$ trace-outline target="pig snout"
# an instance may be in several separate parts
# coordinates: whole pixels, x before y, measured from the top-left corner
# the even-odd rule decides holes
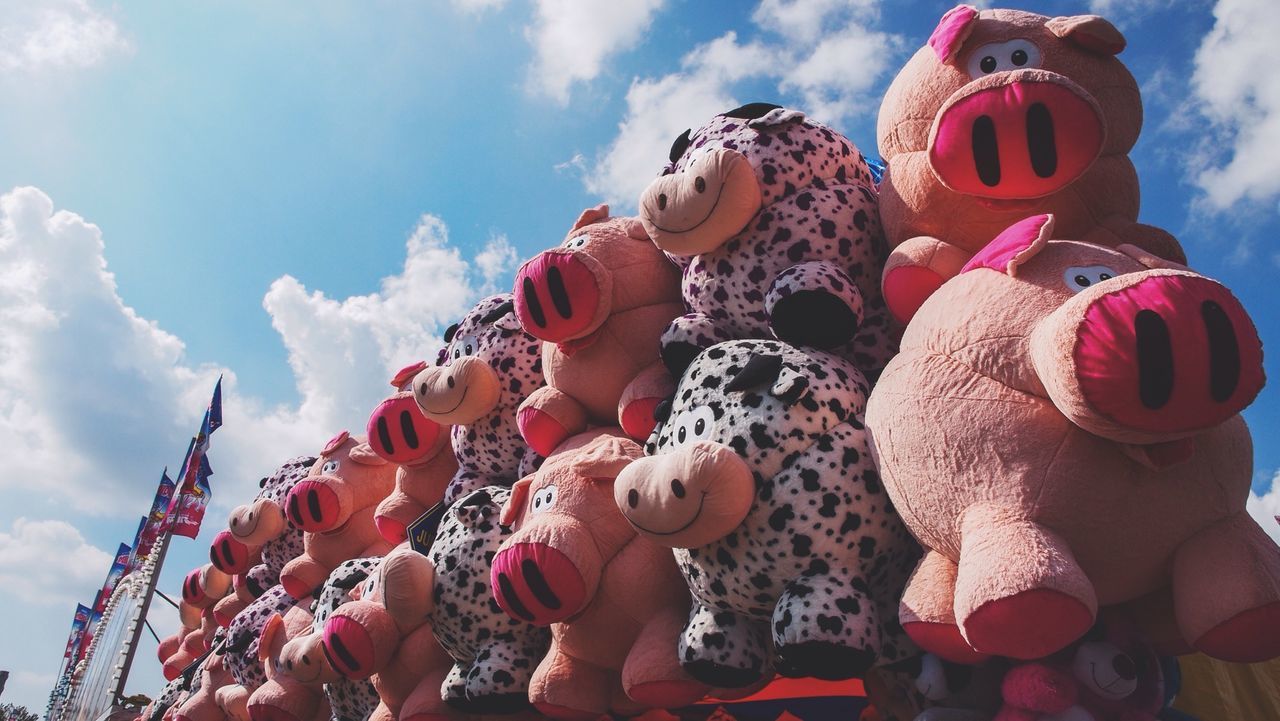
[[[1123,441],[1145,443],[1181,437],[1213,427],[1234,416],[1250,404],[1264,385],[1261,342],[1249,314],[1227,288],[1208,278],[1184,271],[1149,271],[1132,281],[1129,274],[1098,285],[1096,293],[1083,294],[1050,317],[1047,332],[1053,336],[1035,345],[1040,349],[1036,366],[1058,408],[1084,408],[1083,412],[1067,414],[1088,430]],[[1073,363],[1054,362],[1069,353]]]
[[[541,253],[524,264],[517,273],[514,294],[516,312],[524,330],[541,340],[554,343],[576,339],[593,331],[607,315],[609,299],[601,280],[608,280],[589,256],[571,251],[554,250]]]
[[[389,462],[399,464],[410,464],[426,457],[435,446],[441,432],[440,425],[426,418],[420,411],[411,393],[400,393],[382,402],[371,414],[366,427],[368,442],[375,453]]]
[[[241,574],[249,571],[251,558],[249,548],[238,540],[227,529],[216,534],[210,546],[210,559],[215,568],[227,574]]]
[[[1029,71],[1015,71],[975,82],[974,87],[947,102],[936,117],[930,137],[928,160],[942,183],[956,192],[998,200],[1032,199],[1055,193],[1082,175],[1098,158],[1105,140],[1105,125],[1100,106],[1082,89],[1063,77],[1057,80],[1033,79]]]
[[[326,621],[322,638],[323,650],[333,668],[344,677],[359,680],[366,679],[386,666],[400,639],[400,634],[388,615],[367,601],[356,601],[361,609],[340,609]]]
[[[313,479],[300,482],[289,492],[286,504],[286,514],[293,525],[307,533],[321,533],[333,530],[345,522],[341,501],[334,487],[325,481],[334,479],[317,480]]]
[[[529,542],[516,544],[495,556],[491,570],[491,584],[495,598],[501,608],[510,615],[524,621],[543,626],[566,620],[579,612],[587,599],[586,586],[582,575],[572,561],[560,551],[544,543]]]
[[[639,202],[639,214],[645,229],[658,247],[665,251],[679,255],[693,255],[712,251],[742,230],[761,207],[763,197],[753,167],[744,155],[734,150],[716,148],[704,152],[680,172],[662,176],[654,180],[643,193]]]

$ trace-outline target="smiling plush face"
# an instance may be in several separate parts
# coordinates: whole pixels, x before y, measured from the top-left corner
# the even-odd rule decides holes
[[[648,455],[623,470],[614,486],[615,501],[634,528],[662,545],[690,549],[710,543],[729,533],[743,521],[755,501],[758,482],[780,472],[787,457],[813,444],[825,432],[862,411],[868,390],[862,375],[848,362],[827,354],[801,351],[776,341],[746,340],[718,344],[698,356],[682,378],[665,420],[657,427],[646,448]]]
[[[805,117],[802,112],[764,103],[752,103],[721,114],[699,129],[685,132],[675,140],[670,152],[670,162],[644,192],[639,201],[641,222],[658,247],[676,256],[689,256],[714,250],[742,230],[761,208],[812,184],[816,180],[863,184],[869,189],[873,187],[869,171],[860,153],[843,136]]]
[[[499,294],[481,300],[459,324],[450,327],[445,334],[446,345],[437,365],[420,371],[413,381],[413,392],[420,411],[430,420],[442,425],[470,425],[495,410],[506,392],[522,398],[536,388],[541,377],[540,342],[522,330],[511,294]]]

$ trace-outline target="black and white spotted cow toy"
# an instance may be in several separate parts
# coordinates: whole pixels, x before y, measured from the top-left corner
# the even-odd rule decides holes
[[[491,485],[509,486],[540,463],[540,458],[525,444],[517,426],[516,411],[527,396],[545,384],[541,364],[541,341],[524,332],[515,313],[513,295],[499,294],[480,300],[459,323],[445,330],[446,348],[442,351],[435,366],[424,369],[413,379],[412,388],[417,403],[425,417],[442,425],[452,425],[452,446],[460,468],[444,493],[444,501],[449,504],[472,491]]]
[[[676,376],[697,352],[721,341],[746,338],[777,339],[796,345],[827,350],[855,362],[869,377],[875,378],[896,351],[896,342],[879,285],[888,250],[880,222],[876,188],[863,154],[846,137],[795,110],[755,102],[717,116],[703,126],[678,137],[671,150],[669,163],[640,197],[640,217],[652,239],[682,268],[682,293],[687,313],[673,321],[662,337],[663,359]]]
[[[869,387],[860,371],[846,359],[769,340],[738,340],[715,345],[695,358],[682,377],[670,408],[658,407],[662,421],[647,444],[646,455],[623,470],[615,485],[615,500],[633,526],[657,542],[673,547],[695,602],[679,643],[681,661],[692,676],[715,687],[744,687],[771,673],[832,679],[856,677],[873,665],[892,662],[916,652],[897,623],[897,600],[920,551],[892,507],[872,461],[862,420]]]

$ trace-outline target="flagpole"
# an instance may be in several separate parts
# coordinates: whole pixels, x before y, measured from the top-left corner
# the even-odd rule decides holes
[[[117,684],[113,694],[113,705],[123,698],[126,686],[138,643],[141,637],[143,626],[146,621],[153,596],[156,592],[163,565],[173,533],[173,525],[168,523],[158,550],[146,591],[143,597],[125,653]]]

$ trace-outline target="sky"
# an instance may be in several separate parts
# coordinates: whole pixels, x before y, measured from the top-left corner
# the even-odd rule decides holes
[[[518,261],[559,242],[582,208],[604,201],[627,213],[680,132],[745,101],[780,101],[834,126],[874,157],[876,112],[887,84],[952,3],[917,0],[613,0],[608,4],[583,0],[454,0],[450,2],[198,3],[0,0],[0,452],[0,668],[12,671],[3,699],[43,711],[76,603],[91,603],[119,541],[129,541],[163,466],[177,467],[218,375],[225,374],[225,425],[212,440],[214,502],[199,540],[175,539],[161,587],[176,592],[183,573],[207,559],[207,545],[233,505],[252,497],[258,479],[292,454],[316,451],[338,429],[359,431],[397,368],[435,353],[443,329],[482,294],[508,289]],[[1245,303],[1269,348],[1280,342],[1275,282],[1280,268],[1280,53],[1280,5],[1272,0],[1096,0],[1028,2],[1020,7],[1050,15],[1096,12],[1114,21],[1130,41],[1122,56],[1142,86],[1147,120],[1134,153],[1144,193],[1141,219],[1177,234],[1197,269],[1228,284]],[[1250,507],[1264,521],[1280,511],[1280,391],[1274,382],[1245,414],[1254,431],[1256,468]],[[146,635],[128,690],[153,694],[164,683]],[[157,603],[150,618],[162,636],[178,627],[173,610]],[[1271,378],[1280,379],[1274,350],[1265,361]]]

